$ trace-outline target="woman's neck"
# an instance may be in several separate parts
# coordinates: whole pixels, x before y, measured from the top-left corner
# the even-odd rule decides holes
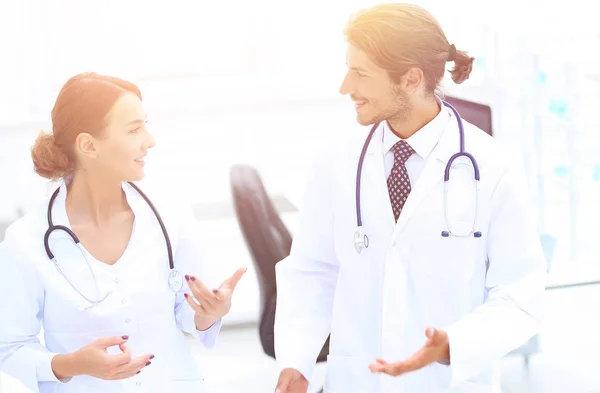
[[[67,185],[67,191],[66,208],[71,220],[76,217],[76,222],[85,222],[100,225],[108,221],[117,214],[129,209],[121,182],[99,176],[93,175],[87,172],[75,172],[71,180]]]

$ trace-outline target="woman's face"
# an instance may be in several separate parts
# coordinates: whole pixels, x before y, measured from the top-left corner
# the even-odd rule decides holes
[[[86,152],[84,160],[87,167],[94,168],[94,172],[103,177],[115,178],[121,181],[134,181],[144,179],[144,159],[149,148],[153,147],[155,143],[146,126],[146,115],[141,100],[134,94],[128,92],[117,100],[105,118],[106,124],[104,131],[100,136],[96,138],[89,135],[78,143],[81,149]]]

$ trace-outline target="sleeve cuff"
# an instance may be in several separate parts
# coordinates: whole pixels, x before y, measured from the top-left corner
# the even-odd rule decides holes
[[[215,345],[222,326],[222,319],[219,319],[210,327],[207,330],[203,331],[196,330],[194,326],[198,338],[203,344],[207,348],[211,348]]]
[[[212,348],[216,343],[217,338],[220,332],[222,324],[222,319],[220,319],[214,323],[211,327],[204,331],[200,331],[196,329],[195,320],[195,313],[188,305],[184,305],[180,312],[180,321],[182,330],[187,333],[198,338],[206,348]]]
[[[36,373],[38,381],[42,382],[57,382],[62,384],[67,383],[72,379],[71,377],[67,378],[58,379],[54,373],[51,363],[53,358],[58,354],[49,352],[40,353],[38,361],[36,363]]]
[[[470,329],[467,329],[459,323],[449,326],[444,329],[448,334],[450,350],[450,360],[448,365],[440,364],[441,367],[446,369],[446,377],[444,383],[448,388],[453,388],[477,374],[481,366],[486,361],[485,356],[473,352],[469,347],[469,343],[473,341],[470,335]]]
[[[309,384],[309,392],[311,389],[312,383],[312,379],[315,366],[315,361],[311,360],[307,361],[297,360],[293,360],[278,360],[277,362],[280,372],[288,368],[297,370],[305,377]]]

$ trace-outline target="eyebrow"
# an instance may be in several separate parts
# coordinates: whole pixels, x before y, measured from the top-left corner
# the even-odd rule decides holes
[[[347,67],[351,70],[359,72],[369,73],[369,71],[363,68],[357,67]]]
[[[141,119],[137,119],[135,120],[134,120],[128,123],[127,126],[128,126],[136,124],[143,123],[147,120]]]

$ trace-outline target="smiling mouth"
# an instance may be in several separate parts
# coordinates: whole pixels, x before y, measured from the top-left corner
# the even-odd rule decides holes
[[[367,103],[366,101],[356,100],[355,99],[354,104],[355,108],[358,109],[362,107]]]

